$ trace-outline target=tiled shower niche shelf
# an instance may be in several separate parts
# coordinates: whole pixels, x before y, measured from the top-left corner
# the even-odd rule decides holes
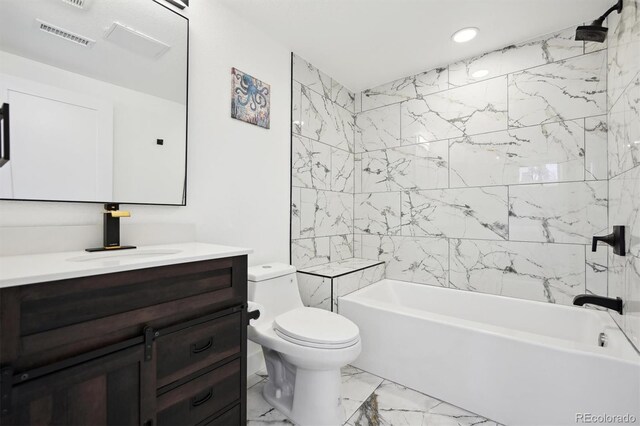
[[[300,292],[304,305],[328,310],[339,313],[339,305],[338,298],[348,294],[384,279],[385,275],[385,262],[356,258],[352,258],[316,266],[299,269],[297,275]]]

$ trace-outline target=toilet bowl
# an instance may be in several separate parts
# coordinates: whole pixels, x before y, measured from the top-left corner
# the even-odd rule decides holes
[[[284,264],[272,263],[249,268],[248,299],[262,306],[260,317],[248,327],[248,338],[262,347],[268,374],[268,378],[263,390],[264,399],[298,425],[341,425],[346,419],[340,396],[341,375],[340,368],[354,361],[360,353],[361,347],[358,327],[348,319],[332,312],[303,306],[298,289],[295,268]]]

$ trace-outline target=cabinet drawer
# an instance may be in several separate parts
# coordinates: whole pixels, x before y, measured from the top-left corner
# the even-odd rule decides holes
[[[241,325],[242,317],[240,312],[238,312],[162,336],[157,339],[157,375],[158,387],[162,387],[232,355],[239,354],[241,349]]]
[[[240,360],[235,360],[197,378],[158,397],[157,404],[158,411],[157,418],[157,426],[168,425],[184,425],[195,424],[211,416],[224,407],[240,399],[241,393],[241,387]]]

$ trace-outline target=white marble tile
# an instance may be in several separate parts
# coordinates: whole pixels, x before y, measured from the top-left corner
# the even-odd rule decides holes
[[[608,104],[610,109],[628,85],[640,71],[640,25],[640,2],[632,0],[625,0],[621,16],[614,12],[609,17],[608,52]]]
[[[342,193],[338,192],[324,191],[303,188],[301,191],[301,205],[300,209],[301,233],[301,237],[313,237],[326,236],[351,233],[353,230],[353,194]]]
[[[356,112],[355,111],[355,94],[338,82],[332,79],[332,92],[331,99],[338,105],[346,109],[352,113]]]
[[[321,277],[298,272],[297,274],[298,286],[301,298],[304,306],[328,310],[331,310],[331,297],[332,287],[331,278]]]
[[[321,189],[330,189],[332,181],[332,147],[323,143],[319,142],[300,136],[294,134],[292,137],[292,186],[297,187]]]
[[[338,148],[331,148],[330,156],[331,158],[331,183],[330,188],[334,191],[353,193],[354,189],[354,154],[351,153]]]
[[[450,287],[525,299],[570,305],[575,295],[585,293],[585,253],[583,245],[509,242],[453,239],[450,242]]]
[[[508,239],[508,223],[507,186],[497,187],[450,189],[419,191],[406,191],[402,193],[402,235],[459,238],[500,239]]]
[[[443,188],[448,186],[448,146],[447,141],[439,141],[430,143],[376,151],[359,154],[361,159],[359,172],[360,176],[360,188],[362,192],[375,192],[396,191],[408,189],[424,189]]]
[[[552,123],[537,126],[454,139],[450,141],[450,187],[477,186],[571,181],[584,180],[584,137],[583,120]]]
[[[329,263],[309,268],[300,269],[298,270],[306,273],[310,273],[327,278],[333,278],[338,275],[347,274],[354,271],[353,269],[347,266],[341,265],[337,262],[331,262]]]
[[[357,233],[353,235],[353,253],[354,257],[360,258],[364,258],[362,251],[362,237],[361,235]]]
[[[300,193],[300,188],[292,187],[291,214],[291,239],[299,239],[300,237],[301,226],[300,217],[300,208],[301,204]]]
[[[356,138],[356,152],[372,151],[378,149],[396,147],[401,145],[400,136],[400,104],[396,104],[387,106],[364,112],[358,113],[355,120]]]
[[[340,130],[339,135],[340,146],[336,146],[351,152],[355,152],[355,114],[352,113],[341,107],[335,107],[337,124],[336,127]],[[346,142],[346,148],[343,146]]]
[[[627,263],[626,260],[626,256],[622,257],[614,254],[612,250],[605,247],[608,263],[608,297],[620,297],[622,298],[626,296],[625,289],[625,275]],[[620,320],[624,318],[623,316],[613,316],[624,330],[624,327]],[[601,251],[604,248],[598,247]]]
[[[626,257],[615,255],[611,249],[606,249],[608,258],[608,297],[614,298],[619,297],[623,299],[623,313],[625,306],[625,298],[627,297],[626,288],[626,277],[628,264]],[[631,341],[631,331],[627,324],[627,315],[620,315],[612,311],[609,311],[612,317],[621,329]],[[635,342],[636,348],[640,349],[640,344],[636,337]]]
[[[321,237],[319,238],[309,238],[293,240],[291,242],[291,246],[292,264],[297,268],[303,268],[322,264],[330,262],[330,237]]]
[[[354,222],[354,228],[357,233],[389,235],[395,235],[400,234],[401,216],[401,192],[392,192],[384,193],[378,193],[356,194],[355,199]]]
[[[607,181],[594,181],[590,182],[556,183],[552,184],[518,185],[509,188],[509,239],[517,241],[525,241],[567,243],[589,244],[593,235],[607,228]]]
[[[606,51],[601,51],[533,68],[509,75],[508,89],[509,103],[509,125],[513,127],[529,126],[604,114],[606,110]]]
[[[599,116],[585,118],[585,180],[606,180],[608,177],[608,163],[607,158],[608,154],[607,141],[607,135],[608,129],[606,116]]]
[[[380,263],[380,261],[363,258],[350,258],[337,262],[339,265],[347,267],[353,270],[370,267],[374,266]]]
[[[355,94],[355,112],[357,113],[362,112],[362,96],[361,92],[359,92]]]
[[[586,292],[589,293],[606,297],[608,294],[608,281],[607,277],[608,271],[608,254],[606,249],[600,248],[597,252],[593,252],[590,245],[585,245],[586,267]]]
[[[277,426],[294,425],[285,416],[266,402],[262,395],[262,390],[266,381],[262,381],[254,386],[247,390],[247,426]]]
[[[507,129],[507,78],[504,76],[429,95],[422,98],[401,103],[401,131],[403,144],[413,144],[457,137],[464,135],[476,134]]]
[[[562,31],[542,36],[525,42],[509,46],[449,65],[449,83],[453,86],[460,86],[481,80],[511,73],[583,54],[583,43],[575,41],[575,26]],[[490,73],[485,77],[479,79],[472,76],[473,73],[480,70],[486,70]]]
[[[609,197],[610,201],[609,218],[609,226],[620,225],[626,226],[626,256],[622,257],[614,254],[611,249],[607,249],[609,253],[609,297],[622,297],[624,304],[624,314],[621,319],[618,314],[613,314],[614,318],[620,323],[623,329],[637,348],[640,348],[640,165],[611,179],[609,183]],[[597,249],[602,250],[603,246]]]
[[[254,373],[255,374],[249,374],[247,377],[247,389],[248,389],[261,382],[266,378],[258,374]]]
[[[386,261],[386,278],[442,286],[447,286],[448,268],[448,246],[447,239],[439,238],[392,236],[362,235],[362,258],[381,260]]]
[[[354,143],[354,119],[353,115],[344,109],[337,106],[330,100],[303,86],[301,92],[301,111],[300,115],[301,129],[301,134],[314,140],[317,140],[347,151],[353,151]]]
[[[303,123],[301,121],[301,105],[302,89],[299,83],[294,81],[292,91],[292,132],[295,134],[301,134],[302,130]]]
[[[608,46],[608,40],[606,40],[602,43],[594,42],[584,42],[584,52],[585,54],[594,52],[602,50],[607,50]],[[591,23],[592,22],[586,22],[583,24],[587,25]],[[607,26],[606,22],[604,25]]]
[[[378,386],[382,383],[383,379],[371,374],[351,366],[346,366],[341,369],[341,376],[342,380],[341,389],[341,394],[343,406],[345,411],[346,419],[349,419],[368,398]]]
[[[301,88],[300,115],[300,134],[313,139],[322,141],[332,146],[336,146],[338,129],[335,128],[334,119],[334,105],[331,101],[303,86]]]
[[[385,264],[381,264],[375,266],[359,270],[334,278],[333,283],[334,287],[333,296],[333,300],[334,312],[339,312],[339,297],[346,295],[380,281],[385,277]]]
[[[448,73],[447,68],[439,68],[430,71],[396,80],[392,82],[369,89],[362,92],[361,106],[363,111],[408,100],[422,97],[429,94],[445,90],[449,87],[448,82]]]
[[[353,257],[353,234],[347,234],[343,235],[330,236],[330,259],[332,262],[339,261]]]
[[[385,380],[353,415],[346,424],[350,426],[380,426],[384,425],[405,426],[427,425],[448,426],[476,426],[480,425],[495,426],[496,423],[431,397],[392,382]]]
[[[293,59],[293,79],[310,89],[323,96],[330,99],[332,98],[332,79],[330,77],[302,58],[294,54]]]
[[[354,193],[362,193],[362,154],[355,154],[354,163]]]
[[[608,117],[608,157],[609,175],[613,177],[640,164],[640,75],[624,91],[610,111]]]

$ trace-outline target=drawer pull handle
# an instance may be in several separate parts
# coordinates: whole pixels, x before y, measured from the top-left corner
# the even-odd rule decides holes
[[[195,354],[203,352],[209,349],[213,346],[213,337],[210,337],[203,345],[199,346],[198,347],[198,343],[194,343],[191,345],[192,353]]]
[[[213,395],[213,388],[209,388],[207,392],[203,397],[199,398],[196,396],[191,399],[191,403],[192,407],[196,407],[203,404],[211,399]]]

